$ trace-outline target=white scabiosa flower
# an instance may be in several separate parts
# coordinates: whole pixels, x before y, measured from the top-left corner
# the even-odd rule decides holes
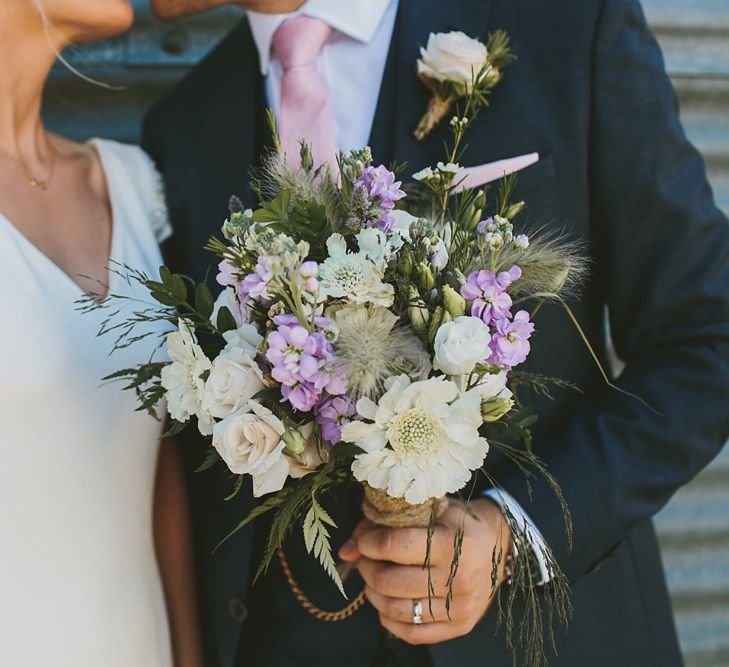
[[[178,330],[167,335],[167,350],[171,363],[161,370],[161,383],[166,392],[167,408],[172,418],[184,424],[192,416],[197,416],[199,430],[204,435],[212,435],[213,419],[208,410],[204,408],[203,402],[206,380],[213,365],[198,345],[194,330],[182,319],[178,320]]]
[[[460,395],[455,383],[441,377],[413,383],[406,375],[391,379],[386,392],[377,403],[363,397],[357,404],[358,413],[367,421],[353,421],[342,428],[342,440],[356,444],[364,450],[353,462],[352,471],[356,479],[414,505],[458,491],[467,483],[473,471],[481,466],[488,452],[488,442],[477,433],[482,421],[479,395],[471,392]]]
[[[367,255],[367,251],[348,252],[345,241],[341,234],[333,234],[327,241],[329,256],[319,267],[319,278],[320,294],[325,297],[338,298],[345,298],[356,303],[365,303],[369,302],[388,307],[394,302],[394,286],[382,282],[383,272]]]
[[[376,399],[383,393],[385,380],[395,375],[406,373],[414,379],[426,378],[431,369],[430,360],[419,339],[407,329],[397,326],[398,318],[386,308],[374,304],[366,307],[350,304],[336,311],[334,321],[339,334],[334,346],[336,357],[347,379],[350,394],[356,399],[362,396]]]

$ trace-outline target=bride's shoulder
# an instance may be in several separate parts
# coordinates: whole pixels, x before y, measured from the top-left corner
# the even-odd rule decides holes
[[[151,158],[140,146],[107,139],[93,138],[89,142],[99,154],[110,187],[123,192],[126,198],[135,196],[148,215],[150,223],[159,242],[166,240],[172,234],[166,207],[163,181]]]

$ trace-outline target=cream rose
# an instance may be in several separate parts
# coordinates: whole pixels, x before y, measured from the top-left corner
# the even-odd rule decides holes
[[[282,437],[285,429],[283,423],[267,408],[252,399],[242,409],[214,425],[212,444],[231,471],[239,475],[248,474],[252,477],[254,497],[259,497],[265,494],[279,491],[283,486],[289,473],[288,458],[283,454],[284,444]]]
[[[463,375],[471,373],[477,363],[485,359],[489,353],[490,334],[487,326],[479,318],[463,315],[441,326],[437,331],[434,342],[435,354],[433,366],[435,370],[440,370],[448,375]]]
[[[255,360],[257,349],[263,340],[252,324],[245,324],[238,329],[224,333],[227,345],[213,362],[210,373],[205,385],[204,406],[215,418],[225,418],[237,411],[265,387],[261,370]]]
[[[331,449],[330,445],[319,438],[312,438],[314,427],[313,422],[302,426],[298,429],[300,434],[306,443],[302,452],[296,456],[288,456],[289,476],[294,479],[298,479],[316,471],[320,466],[328,461]]]
[[[421,48],[421,58],[417,62],[418,75],[442,82],[451,82],[458,85],[463,85],[466,91],[470,92],[473,81],[488,62],[488,51],[485,45],[479,41],[469,37],[461,31],[455,32],[430,34],[426,48]]]

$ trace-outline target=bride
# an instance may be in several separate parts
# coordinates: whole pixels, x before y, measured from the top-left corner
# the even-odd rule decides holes
[[[97,138],[81,145],[47,131],[39,117],[43,88],[56,54],[68,44],[104,39],[127,30],[132,22],[132,8],[127,0],[1,0],[0,5],[0,355],[0,531],[4,539],[0,561],[0,665],[11,667],[194,667],[202,665],[194,610],[191,553],[181,469],[170,442],[159,443],[163,425],[144,413],[135,412],[135,395],[100,379],[114,370],[147,361],[156,349],[158,338],[108,356],[110,340],[96,338],[103,314],[78,314],[74,302],[90,291],[128,292],[132,289],[109,270],[112,261],[154,273],[161,263],[159,244],[170,234],[157,173],[142,150]]]

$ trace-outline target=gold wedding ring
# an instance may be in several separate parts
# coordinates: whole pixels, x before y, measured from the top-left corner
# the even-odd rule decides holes
[[[412,600],[412,624],[419,625],[423,624],[423,606],[421,600]]]

